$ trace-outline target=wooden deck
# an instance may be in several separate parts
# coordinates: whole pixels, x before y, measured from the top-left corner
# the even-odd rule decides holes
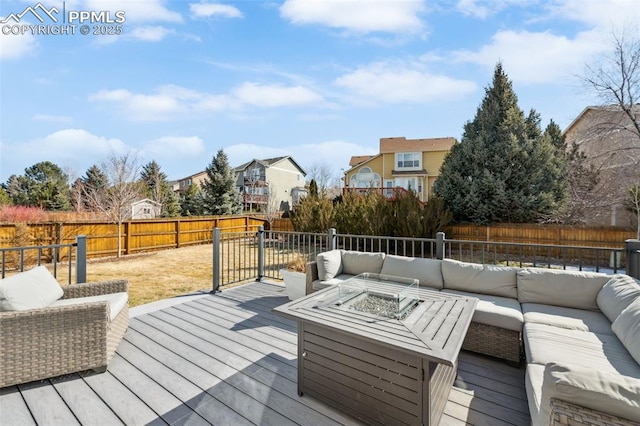
[[[272,313],[273,308],[288,301],[282,286],[264,283],[252,283],[131,318],[129,329],[106,373],[100,374],[85,373],[0,389],[0,425],[85,425],[202,424],[231,425],[256,424],[263,425],[314,425],[359,424],[355,420],[310,397],[297,395],[297,332],[295,323]],[[524,386],[524,369],[515,369],[499,361],[463,352],[460,357],[458,374],[441,420],[440,425],[530,425]]]

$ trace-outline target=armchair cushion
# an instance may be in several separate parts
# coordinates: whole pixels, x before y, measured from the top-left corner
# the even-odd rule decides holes
[[[109,317],[110,321],[113,321],[121,311],[128,303],[128,293],[124,292],[114,293],[86,297],[82,297],[67,299],[61,299],[54,302],[49,306],[51,307],[77,305],[88,303],[106,301],[109,305]]]
[[[609,320],[612,324],[616,320],[620,313],[634,301],[640,297],[640,281],[626,275],[614,275],[608,280],[599,292],[597,296],[597,303],[599,308]]]
[[[63,290],[56,280],[44,266],[39,266],[28,271],[22,272],[7,278],[0,280],[0,311],[16,311],[45,308],[58,299],[63,296]]]
[[[634,359],[640,364],[640,298],[638,298],[622,311],[611,327],[613,331]]]
[[[553,363],[545,366],[539,417],[541,425],[548,425],[551,418],[551,399],[557,399],[634,421],[640,421],[640,402],[637,397],[640,393],[640,380],[618,374],[602,372],[592,368],[578,367]]]

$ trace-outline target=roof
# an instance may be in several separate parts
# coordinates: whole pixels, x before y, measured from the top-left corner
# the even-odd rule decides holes
[[[386,153],[405,152],[412,151],[416,152],[435,151],[449,151],[457,142],[455,138],[451,137],[416,139],[407,139],[404,137],[392,137],[388,138],[380,138],[380,153]]]
[[[276,157],[265,159],[260,160],[258,159],[254,159],[250,161],[244,163],[238,166],[233,169],[236,173],[240,172],[248,168],[248,166],[254,163],[260,164],[266,167],[271,166],[279,162],[287,159],[291,161],[302,173],[302,174],[306,176],[306,171],[294,160],[292,156],[279,156],[281,157]]]
[[[349,166],[353,167],[370,159],[374,157],[374,155],[363,155],[359,156],[352,156],[349,162]]]
[[[144,198],[146,199],[142,199],[132,202],[131,205],[135,205],[145,203],[154,204],[158,206],[161,206],[161,203],[155,201],[148,198]]]
[[[606,105],[604,106],[588,106],[583,109],[578,115],[567,127],[563,132],[563,135],[565,135],[569,132],[591,111],[596,113],[602,111],[611,112],[615,112],[624,113],[619,105]],[[640,104],[635,104],[634,109],[638,112],[640,112]]]

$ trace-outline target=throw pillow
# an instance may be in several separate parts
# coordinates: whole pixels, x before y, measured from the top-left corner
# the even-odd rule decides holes
[[[640,363],[640,298],[636,298],[635,301],[622,311],[612,325],[612,330],[624,345],[636,362]]]
[[[597,299],[598,306],[605,316],[613,323],[617,319],[621,312],[640,296],[640,282],[629,276],[625,275],[613,275],[605,284],[598,294]]]
[[[48,306],[56,300],[63,296],[64,292],[56,280],[44,266],[40,266],[27,271],[23,272],[4,279],[0,281],[0,311],[12,311],[44,308]]]

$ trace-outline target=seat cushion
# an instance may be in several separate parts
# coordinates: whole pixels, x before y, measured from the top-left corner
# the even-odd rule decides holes
[[[551,363],[557,363],[595,369],[600,371],[621,374],[631,377],[640,378],[640,367],[614,334],[602,334],[568,329],[541,324],[525,322],[523,337],[527,362],[545,365]]]
[[[531,303],[522,303],[522,309],[525,323],[527,322],[550,325],[568,329],[584,331],[590,331],[596,333],[613,334],[610,321],[602,313],[594,311]]]
[[[457,260],[445,259],[441,263],[444,288],[454,290],[486,294],[517,299],[516,278],[517,268],[492,265],[486,265],[456,261]]]
[[[441,270],[441,260],[409,257],[393,255],[386,255],[382,264],[381,274],[409,278],[418,279],[420,286],[425,286],[440,289],[443,287],[443,282]]]
[[[117,293],[111,293],[102,295],[65,299],[61,299],[54,302],[49,307],[65,306],[104,301],[109,302],[109,308],[110,320],[113,321],[120,312],[128,303],[128,292],[121,292]]]
[[[0,311],[16,311],[45,308],[58,299],[63,296],[64,292],[52,274],[43,266],[39,266],[30,270],[16,274],[10,277],[0,280]]]
[[[385,255],[385,253],[370,253],[351,251],[345,251],[342,252],[342,273],[346,274],[355,275],[367,272],[374,273],[380,273],[381,271]]]
[[[612,329],[613,331],[634,359],[640,364],[640,298],[637,298],[636,300],[623,310],[612,325]]]
[[[607,281],[597,295],[597,304],[599,308],[607,317],[613,323],[624,309],[635,300],[640,297],[640,281],[626,275],[614,275]]]
[[[528,364],[526,367],[525,386],[531,419],[531,424],[536,426],[540,425],[540,407],[542,395],[542,390],[545,366],[537,364]]]
[[[496,296],[451,290],[445,289],[441,292],[446,293],[460,295],[479,298],[472,319],[473,322],[489,325],[515,331],[521,332],[523,325],[523,316],[520,308],[520,304],[514,299]]]
[[[342,255],[341,250],[331,250],[331,251],[320,253],[316,256],[318,273],[318,277],[320,281],[331,280],[342,272]]]
[[[633,421],[640,422],[640,380],[634,379],[617,374],[602,372],[596,369],[551,363],[545,366],[540,405],[540,415],[541,425],[548,426],[551,415],[550,400],[554,398]]]
[[[518,299],[520,303],[536,303],[590,310],[598,310],[596,299],[599,292],[610,277],[604,274],[589,272],[558,270],[538,268],[527,268],[517,272],[517,287]]]
[[[330,286],[339,284],[353,277],[353,275],[347,274],[341,274],[329,280],[316,280],[312,282],[312,286],[314,290],[319,290]]]

